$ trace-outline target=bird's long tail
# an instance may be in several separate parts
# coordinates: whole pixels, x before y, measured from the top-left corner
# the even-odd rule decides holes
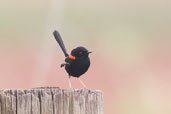
[[[55,38],[62,50],[66,58],[68,55],[68,54],[66,50],[65,46],[60,35],[58,31],[55,30],[53,33],[53,34]]]

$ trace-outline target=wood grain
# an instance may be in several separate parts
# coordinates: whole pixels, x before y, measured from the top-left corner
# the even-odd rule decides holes
[[[8,89],[0,90],[0,114],[103,114],[103,103],[102,92],[97,90],[79,89],[61,89],[57,87],[39,87],[41,88],[25,89],[16,89],[18,90],[12,89]]]

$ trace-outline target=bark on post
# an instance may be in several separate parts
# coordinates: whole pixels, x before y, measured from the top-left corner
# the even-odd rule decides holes
[[[22,90],[24,89],[20,89],[14,90],[10,89],[0,90],[0,114],[103,114],[103,104],[102,93],[101,91],[84,89],[62,89],[55,87],[43,87],[39,88],[29,89]]]

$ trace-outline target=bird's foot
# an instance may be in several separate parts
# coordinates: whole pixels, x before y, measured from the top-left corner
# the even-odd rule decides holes
[[[66,62],[67,63],[62,63],[60,67],[62,68],[63,67],[66,65],[70,64]]]

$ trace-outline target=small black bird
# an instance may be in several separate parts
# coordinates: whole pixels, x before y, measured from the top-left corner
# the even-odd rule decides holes
[[[61,64],[61,67],[64,67],[65,65],[65,69],[69,76],[69,85],[71,89],[71,83],[70,79],[71,75],[73,77],[77,77],[82,85],[86,88],[86,85],[81,81],[79,77],[87,71],[90,65],[89,53],[90,55],[91,51],[90,53],[86,48],[81,46],[76,48],[71,51],[71,54],[68,54],[66,50],[65,46],[60,35],[58,31],[55,30],[53,33],[53,34],[55,38],[62,50],[66,58],[65,59],[65,63]]]

